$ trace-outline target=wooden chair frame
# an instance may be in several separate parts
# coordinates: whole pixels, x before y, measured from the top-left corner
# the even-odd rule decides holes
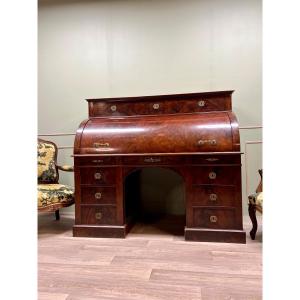
[[[256,211],[258,211],[262,214],[262,210],[260,206],[258,206],[250,201],[249,200],[248,209],[249,217],[250,217],[252,224],[252,228],[250,232],[250,236],[252,240],[254,240],[256,235],[257,229],[257,224]],[[261,168],[258,172],[259,172],[260,176],[260,182],[256,190],[256,193],[262,192],[263,188],[263,182],[262,184],[263,177],[263,173]]]

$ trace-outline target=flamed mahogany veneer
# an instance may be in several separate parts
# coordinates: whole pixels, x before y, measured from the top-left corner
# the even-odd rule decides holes
[[[213,92],[137,97],[92,99],[88,100],[89,118],[82,122],[76,134],[74,145],[75,185],[75,224],[73,228],[73,236],[98,237],[117,237],[124,238],[130,227],[131,217],[125,199],[125,179],[136,170],[140,170],[145,167],[161,167],[173,170],[183,177],[185,188],[186,220],[185,239],[196,241],[229,242],[245,243],[246,239],[242,221],[241,170],[241,158],[239,132],[237,120],[231,109],[231,96],[233,91]]]

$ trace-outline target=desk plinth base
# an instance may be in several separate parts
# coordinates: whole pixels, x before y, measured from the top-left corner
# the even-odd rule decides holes
[[[245,244],[246,242],[246,235],[245,231],[241,230],[225,230],[215,229],[195,228],[191,228],[185,227],[185,240],[190,241],[214,242],[235,243],[241,243]]]
[[[245,231],[241,230],[227,230],[213,229],[195,228],[191,228],[185,227],[185,240],[189,241],[210,242],[238,243],[246,244],[246,235]],[[73,225],[73,237],[83,237],[106,238],[125,238],[131,226],[127,225],[116,226],[110,225]]]
[[[73,236],[76,237],[89,237],[102,238],[125,238],[126,235],[128,231],[128,229],[126,225],[117,226],[111,225],[74,225],[73,228]]]

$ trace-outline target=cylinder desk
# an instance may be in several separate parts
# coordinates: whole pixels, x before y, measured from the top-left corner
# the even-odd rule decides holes
[[[233,91],[212,92],[119,98],[88,99],[88,119],[82,122],[77,131],[74,144],[75,188],[75,223],[72,235],[84,237],[115,237],[124,238],[130,229],[138,204],[134,197],[131,198],[125,190],[125,179],[135,171],[147,167],[159,167],[171,169],[180,175],[184,181],[186,221],[184,232],[185,240],[201,241],[246,243],[242,220],[241,173],[241,159],[239,130],[237,120],[232,110],[231,96]]]

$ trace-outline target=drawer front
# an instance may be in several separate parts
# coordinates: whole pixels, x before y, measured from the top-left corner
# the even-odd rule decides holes
[[[90,102],[89,107],[90,105],[89,113],[91,117],[104,116],[116,116],[145,115],[173,114],[182,113],[206,112],[208,111],[222,111],[231,110],[231,101],[229,97],[225,97],[219,96],[220,97],[198,96],[189,96],[188,99],[182,99],[182,96],[173,96],[174,99],[166,100],[153,99],[134,101],[129,100],[120,102],[121,101],[100,101]]]
[[[110,205],[104,205],[102,206],[95,206],[93,207],[81,206],[81,222],[82,224],[95,225],[99,224],[106,225],[111,225],[116,224],[116,206]]]
[[[222,184],[235,185],[237,181],[240,177],[240,166],[235,167],[233,166],[228,167],[214,166],[204,166],[202,167],[193,167],[191,168],[192,172],[192,180],[193,184]]]
[[[155,165],[166,165],[171,164],[169,165],[182,163],[184,162],[184,158],[176,156],[129,156],[127,157],[123,157],[122,161],[124,165],[150,165],[148,166]]]
[[[116,202],[116,189],[113,187],[81,187],[81,203],[84,204],[115,204]]]
[[[192,205],[203,206],[236,206],[236,186],[226,186],[206,185],[202,185],[200,186],[192,186],[190,193],[190,197]]]
[[[115,184],[116,180],[116,169],[114,168],[109,168],[89,167],[82,167],[81,169],[80,167],[80,172],[81,184],[99,185],[103,185],[107,184],[108,185]]]
[[[108,157],[74,157],[74,159],[75,165],[80,166],[94,166],[109,165],[113,165],[117,164],[116,157],[112,157],[106,156]]]
[[[204,208],[200,207],[193,207],[193,225],[196,227],[208,228],[217,229],[234,229],[236,226],[236,213],[234,208],[222,208],[208,207]]]
[[[215,155],[205,156],[199,155],[197,156],[190,156],[186,158],[186,163],[189,164],[211,165],[226,164],[236,164],[240,165],[241,163],[240,155]]]

